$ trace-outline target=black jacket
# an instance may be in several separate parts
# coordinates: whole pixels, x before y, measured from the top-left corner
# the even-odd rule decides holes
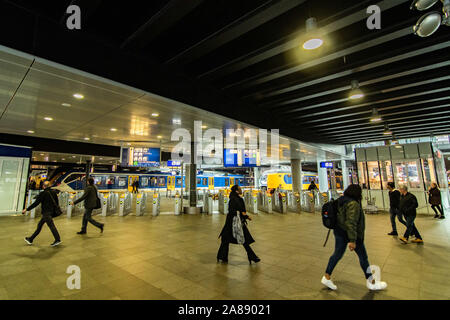
[[[242,223],[243,231],[245,239],[245,244],[250,244],[255,242],[250,233],[246,225],[246,220],[248,216],[242,214],[242,212],[246,212],[245,204],[243,199],[235,192],[231,192],[229,198],[229,208],[228,213],[225,224],[219,237],[222,237],[222,242],[231,243],[237,244],[237,240],[233,236],[232,226],[233,222],[233,218],[239,213]]]
[[[84,192],[83,196],[74,202],[75,205],[83,201],[84,201],[84,207],[87,209],[93,209],[96,207],[97,203],[97,196],[98,198],[96,186],[88,185],[84,191]]]
[[[389,191],[390,207],[390,208],[397,209],[399,208],[401,194],[400,193],[398,190],[394,190],[393,192]]]
[[[55,210],[56,208],[54,204],[59,205],[58,199],[58,195],[56,191],[51,189],[52,188],[47,188],[39,194],[36,198],[35,202],[27,208],[27,211],[30,211],[35,208],[40,204],[41,204],[41,209],[42,215],[51,215]]]
[[[429,203],[432,205],[441,205],[441,193],[439,189],[437,188],[433,188],[429,190]]]
[[[411,193],[407,193],[404,197],[403,194],[400,198],[399,208],[400,212],[406,216],[414,216],[417,214],[416,210],[418,206],[418,202],[416,197],[412,194]]]

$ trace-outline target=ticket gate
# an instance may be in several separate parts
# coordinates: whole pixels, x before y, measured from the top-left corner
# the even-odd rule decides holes
[[[321,211],[324,204],[328,202],[330,198],[328,193],[319,193],[317,199],[318,197],[318,205],[316,206],[316,210],[319,211]]]
[[[158,193],[154,193],[152,199],[152,215],[154,216],[158,216],[160,213],[160,194]]]
[[[124,193],[120,195],[119,202],[119,216],[123,217],[124,216],[128,215],[131,211],[132,207],[132,198],[130,193]]]
[[[145,193],[141,193],[136,195],[136,208],[135,213],[136,211],[136,216],[143,216],[145,212],[146,208],[147,198],[147,194]]]
[[[176,193],[175,198],[174,211],[175,215],[181,215],[182,210],[181,205],[181,199],[179,195],[177,194]]]
[[[226,195],[222,192],[220,192],[219,195],[219,213],[224,214],[228,214],[229,204],[229,199],[228,195]]]
[[[72,217],[77,213],[79,213],[83,211],[83,202],[81,202],[75,205],[75,206],[71,204],[74,202],[82,196],[82,193],[70,193],[67,198],[67,218],[71,218]]]
[[[266,192],[261,192],[260,194],[259,192],[258,203],[258,209],[266,213],[273,213],[273,195],[270,194]]]
[[[29,190],[28,195],[27,203],[27,207],[29,207],[34,201],[37,196],[41,192],[38,190]],[[34,219],[37,215],[40,212],[37,212],[36,208],[35,208],[31,210],[30,214],[30,218]],[[40,207],[39,205],[38,207]]]
[[[286,194],[284,193],[278,193],[274,196],[276,197],[278,201],[276,203],[275,207],[275,211],[279,212],[280,213],[287,213],[287,205]]]
[[[101,204],[101,214],[104,218],[105,217],[107,216],[108,204],[108,199],[110,196],[110,194],[101,193],[100,192],[99,197]]]
[[[301,200],[302,211],[314,213],[315,211],[315,198],[313,193],[308,191],[305,191],[301,193],[302,202]]]
[[[251,213],[256,214],[258,213],[258,191],[254,190],[249,192],[246,192],[245,197],[246,195],[246,207],[247,211]]]

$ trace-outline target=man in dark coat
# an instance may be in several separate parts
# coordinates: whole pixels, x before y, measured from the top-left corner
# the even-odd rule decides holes
[[[30,211],[36,207],[41,203],[41,211],[42,217],[37,226],[36,230],[31,237],[27,237],[24,239],[27,244],[32,245],[34,239],[38,236],[41,231],[44,224],[47,224],[51,231],[55,239],[51,246],[56,246],[61,243],[60,236],[57,230],[53,220],[52,215],[58,205],[58,197],[56,191],[51,189],[49,180],[43,183],[44,190],[36,198],[35,202],[27,208],[22,211],[22,215],[26,213],[26,211]]]
[[[242,223],[242,227],[245,240],[243,244],[248,256],[249,263],[253,262],[258,263],[260,260],[249,245],[256,241],[252,237],[246,225],[246,219],[251,220],[251,218],[247,215],[244,200],[241,198],[242,190],[237,184],[231,188],[231,192],[229,196],[229,209],[225,224],[219,236],[221,239],[221,244],[217,256],[217,261],[221,260],[226,263],[228,262],[229,243],[238,244],[237,239],[233,235],[233,220],[237,215],[239,213]]]
[[[399,222],[406,226],[406,222],[404,221],[403,216],[399,209],[400,198],[401,196],[400,192],[397,190],[395,190],[395,186],[394,182],[388,182],[387,187],[389,191],[390,207],[390,218],[392,227],[392,231],[387,235],[398,236],[395,219],[398,218]]]
[[[87,226],[88,222],[89,222],[101,230],[102,234],[104,229],[104,224],[100,223],[96,221],[92,218],[92,211],[96,208],[98,195],[97,194],[97,190],[94,184],[94,180],[92,177],[88,179],[88,184],[84,192],[83,196],[74,202],[73,201],[73,205],[75,205],[83,201],[84,201],[85,211],[83,218],[81,231],[76,234],[86,234]]]
[[[402,213],[406,220],[406,226],[407,228],[404,236],[399,238],[399,240],[406,244],[407,244],[410,235],[414,235],[416,239],[415,239],[410,242],[417,243],[423,243],[422,237],[416,227],[414,222],[416,218],[417,212],[416,210],[418,206],[418,202],[416,197],[412,194],[408,192],[407,186],[401,186],[400,189],[401,196],[400,198],[399,209],[401,213]]]

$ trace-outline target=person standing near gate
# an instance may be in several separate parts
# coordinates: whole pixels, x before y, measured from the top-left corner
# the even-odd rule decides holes
[[[138,193],[139,183],[139,178],[137,178],[133,181],[132,186],[132,193],[136,193],[136,194]]]
[[[217,254],[217,261],[222,260],[222,262],[227,263],[228,259],[229,243],[238,244],[243,244],[248,256],[249,263],[253,262],[258,263],[260,260],[249,245],[256,241],[252,237],[246,225],[246,219],[251,220],[251,218],[247,215],[244,201],[240,195],[242,195],[242,190],[239,185],[235,185],[231,188],[231,192],[229,196],[229,212],[226,218],[226,222],[219,236],[221,239],[221,245]],[[235,217],[240,217],[242,228],[238,231],[232,229],[236,229]],[[237,235],[239,239],[235,239]]]
[[[25,237],[25,241],[28,245],[32,245],[34,239],[38,236],[41,231],[44,224],[47,224],[51,231],[55,239],[51,246],[57,246],[61,243],[60,236],[57,230],[53,220],[53,215],[59,205],[58,198],[56,191],[51,189],[49,180],[43,183],[44,190],[36,198],[35,202],[27,208],[22,211],[22,214],[24,214],[28,211],[30,211],[36,207],[41,203],[41,211],[42,217],[37,226],[36,230],[31,237]]]
[[[88,222],[89,222],[101,230],[102,234],[104,229],[104,224],[100,223],[96,221],[92,218],[92,211],[98,207],[99,198],[98,197],[98,193],[97,189],[94,184],[94,179],[91,177],[86,180],[88,184],[82,197],[74,202],[71,202],[73,206],[83,201],[84,201],[85,211],[83,216],[82,227],[81,231],[76,234],[82,235],[87,233],[87,226]]]

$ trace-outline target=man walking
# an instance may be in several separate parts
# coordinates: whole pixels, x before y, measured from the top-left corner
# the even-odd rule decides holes
[[[97,206],[97,201],[98,197],[97,192],[98,192],[94,184],[94,179],[91,177],[86,180],[88,184],[84,192],[83,196],[74,202],[73,201],[73,205],[75,205],[83,201],[84,201],[85,211],[83,218],[81,231],[76,234],[82,235],[87,233],[87,226],[88,222],[89,222],[101,230],[102,234],[104,229],[104,224],[100,223],[96,221],[92,218],[92,212]]]
[[[411,235],[415,235],[415,239],[410,242],[417,243],[423,243],[422,237],[416,227],[414,222],[416,218],[417,212],[416,210],[418,206],[417,198],[412,194],[408,192],[407,186],[401,186],[400,188],[401,198],[400,196],[399,210],[404,216],[406,220],[406,226],[407,228],[403,237],[398,239],[407,245],[410,234]]]
[[[57,246],[61,243],[60,236],[57,230],[53,220],[52,216],[56,209],[58,205],[58,197],[56,191],[51,189],[49,180],[43,183],[44,190],[37,197],[34,203],[27,208],[22,211],[22,214],[24,214],[28,211],[30,211],[36,207],[41,203],[41,211],[42,217],[37,226],[36,230],[31,237],[25,237],[25,241],[28,245],[32,245],[34,239],[38,236],[41,231],[44,224],[47,224],[51,231],[55,239],[51,246]]]
[[[397,236],[398,235],[396,225],[396,220],[395,222],[396,217],[398,218],[399,222],[406,226],[406,222],[404,221],[403,216],[399,209],[400,199],[401,195],[399,191],[395,189],[395,184],[392,182],[388,182],[387,187],[389,191],[390,209],[390,218],[392,227],[392,231],[387,235]]]

